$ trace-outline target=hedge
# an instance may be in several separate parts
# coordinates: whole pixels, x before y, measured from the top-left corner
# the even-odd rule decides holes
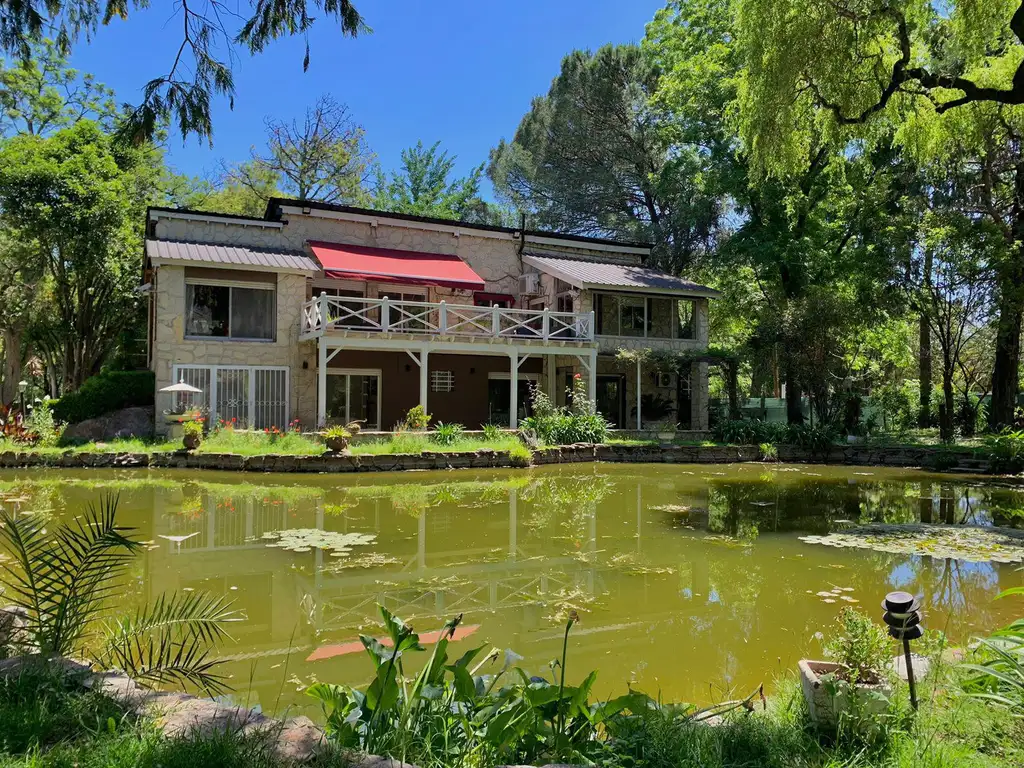
[[[72,424],[100,416],[112,411],[135,406],[153,406],[155,401],[155,374],[151,371],[105,371],[86,380],[78,390],[68,394],[53,403],[51,407],[56,420]]]

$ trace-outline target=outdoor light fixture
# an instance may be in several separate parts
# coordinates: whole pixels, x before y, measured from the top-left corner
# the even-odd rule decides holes
[[[27,390],[28,386],[28,382],[22,379],[18,384],[18,389],[20,397],[20,409],[23,417],[25,413],[25,394]]]
[[[918,706],[910,645],[910,641],[922,637],[923,631],[919,609],[921,604],[919,599],[907,592],[898,591],[887,594],[882,604],[884,611],[883,619],[892,638],[902,640],[912,707],[916,710]]]

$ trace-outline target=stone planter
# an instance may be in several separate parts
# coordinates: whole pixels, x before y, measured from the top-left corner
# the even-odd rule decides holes
[[[340,437],[327,437],[325,440],[325,444],[330,452],[335,453],[341,453],[348,449],[350,438]]]
[[[834,727],[844,713],[849,715],[853,726],[866,733],[876,729],[880,715],[884,716],[889,709],[892,690],[890,685],[884,682],[872,685],[866,684],[851,685],[841,680],[823,677],[844,669],[843,665],[826,661],[800,660],[798,664],[803,693],[808,704],[811,719],[817,726]]]
[[[186,450],[192,451],[199,447],[201,443],[201,436],[193,434],[183,434],[182,440],[183,445]]]

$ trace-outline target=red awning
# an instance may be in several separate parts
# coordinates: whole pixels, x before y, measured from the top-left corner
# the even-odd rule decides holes
[[[332,278],[417,285],[439,286],[465,290],[483,290],[485,282],[463,261],[455,255],[435,254],[323,242],[310,241],[309,245],[325,271],[326,276]]]

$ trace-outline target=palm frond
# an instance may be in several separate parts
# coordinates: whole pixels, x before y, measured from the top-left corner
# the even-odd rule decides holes
[[[106,660],[135,680],[144,683],[188,683],[204,690],[212,696],[227,691],[223,676],[212,672],[221,661],[209,658],[210,648],[201,638],[194,636],[173,640],[166,631],[148,635],[127,635],[119,637],[107,646],[108,656]]]
[[[231,608],[233,601],[202,592],[186,592],[160,595],[153,604],[139,608],[134,615],[122,617],[109,624],[107,630],[109,640],[117,638],[156,632],[197,638],[206,643],[215,643],[229,636],[225,627],[227,623],[239,621],[242,617],[240,612]]]

